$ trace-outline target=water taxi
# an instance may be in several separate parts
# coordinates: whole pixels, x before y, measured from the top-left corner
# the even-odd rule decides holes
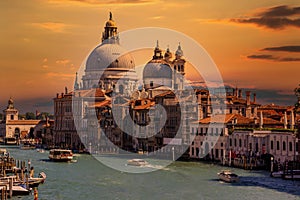
[[[148,165],[148,162],[142,159],[132,159],[127,161],[127,165],[138,166],[143,166]]]
[[[71,150],[59,149],[51,149],[49,153],[49,158],[51,161],[62,162],[68,162],[72,160],[73,158],[73,154]]]
[[[219,179],[225,182],[230,182],[228,183],[237,182],[239,181],[239,179],[238,175],[237,175],[233,173],[229,170],[224,170],[219,173],[218,174]]]

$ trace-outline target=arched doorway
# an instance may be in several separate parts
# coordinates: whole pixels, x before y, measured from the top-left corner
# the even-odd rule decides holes
[[[34,129],[35,128],[31,127],[29,133],[29,138],[32,139],[34,138]]]
[[[20,128],[16,127],[14,131],[14,137],[16,137],[18,139],[20,136]]]

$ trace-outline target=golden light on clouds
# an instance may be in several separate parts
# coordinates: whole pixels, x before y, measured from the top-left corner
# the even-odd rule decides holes
[[[66,29],[72,25],[67,25],[63,23],[47,22],[43,22],[45,23],[32,23],[31,25],[38,28],[48,30],[46,31],[51,31],[57,33],[61,33],[66,32]]]

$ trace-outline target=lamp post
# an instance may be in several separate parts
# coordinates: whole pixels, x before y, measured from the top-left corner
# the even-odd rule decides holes
[[[274,165],[274,159],[272,155],[271,160],[271,167],[270,172],[271,170],[271,174],[272,176]]]
[[[174,153],[175,150],[173,146],[172,149],[172,160],[175,161],[175,151]]]

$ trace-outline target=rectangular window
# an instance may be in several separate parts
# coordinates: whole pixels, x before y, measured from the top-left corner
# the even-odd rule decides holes
[[[289,151],[292,151],[292,146],[293,146],[291,141],[290,143],[289,141]]]
[[[273,150],[274,146],[273,148],[274,145],[272,140],[271,143],[271,150]]]
[[[277,150],[280,150],[280,143],[281,142],[277,141]]]
[[[283,141],[283,148],[282,146],[284,152],[286,149],[286,143],[287,142]]]

